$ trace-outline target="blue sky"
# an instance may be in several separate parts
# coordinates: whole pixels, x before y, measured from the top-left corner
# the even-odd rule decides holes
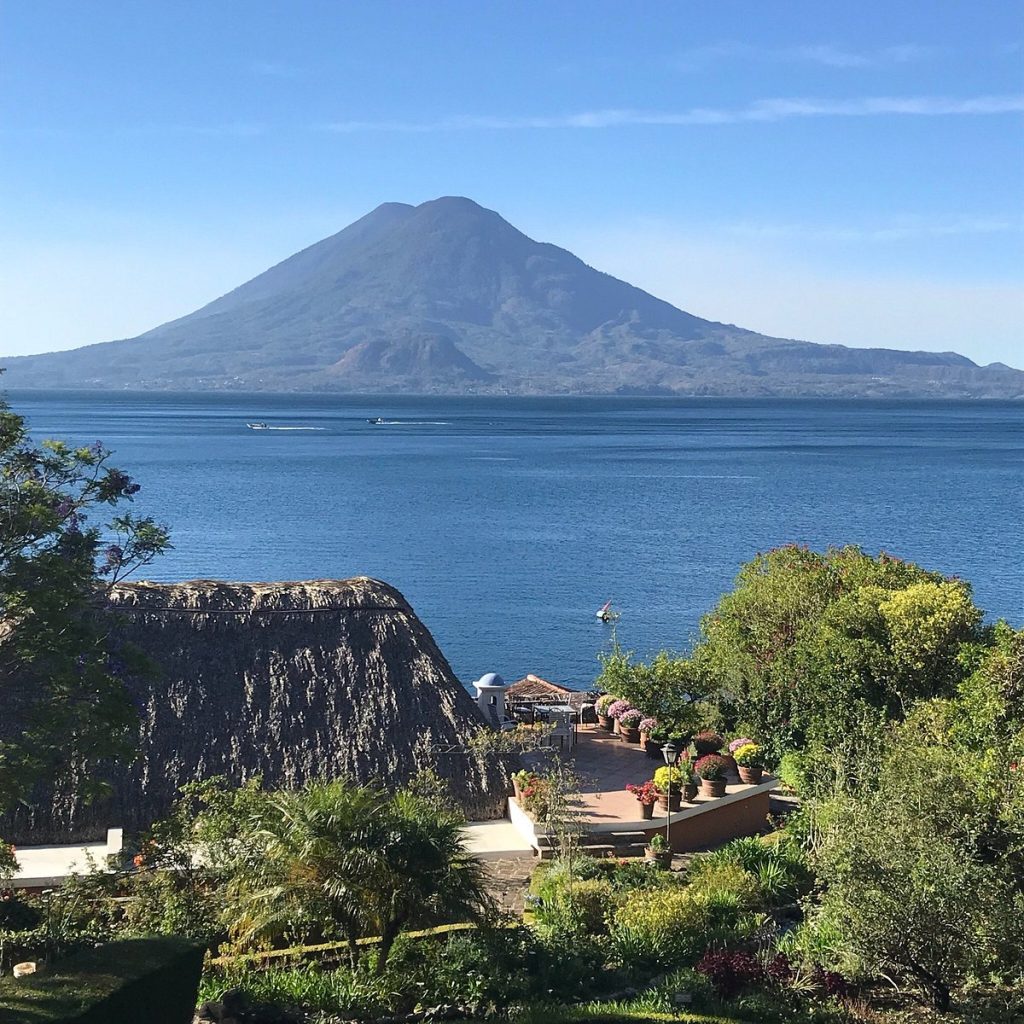
[[[265,2],[13,2],[0,2],[0,352],[13,355],[133,335],[195,308],[387,200],[418,202],[446,194],[467,194],[536,238],[554,242],[694,313],[778,335],[852,344],[961,351],[977,360],[1023,365],[1024,4],[930,0],[851,4],[810,2],[630,3],[620,2]]]

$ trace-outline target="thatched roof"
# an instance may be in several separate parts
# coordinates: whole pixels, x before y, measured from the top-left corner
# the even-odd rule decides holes
[[[109,599],[113,635],[140,648],[158,667],[157,676],[128,682],[140,714],[140,754],[134,763],[116,770],[112,797],[86,809],[67,797],[0,823],[0,833],[9,839],[38,842],[83,837],[110,827],[141,828],[167,812],[180,784],[220,774],[239,782],[260,773],[268,787],[300,785],[310,778],[346,774],[358,780],[399,784],[429,764],[449,781],[471,817],[495,817],[503,813],[506,775],[499,767],[465,751],[465,740],[483,724],[475,703],[455,677],[441,651],[401,594],[389,585],[366,577],[347,580],[244,584],[199,580],[176,584],[135,583],[116,586]]]

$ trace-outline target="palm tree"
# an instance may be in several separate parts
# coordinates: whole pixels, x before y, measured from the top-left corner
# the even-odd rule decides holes
[[[495,905],[486,885],[486,876],[482,863],[465,849],[462,831],[466,819],[459,812],[409,791],[401,791],[394,795],[383,810],[381,839],[374,862],[375,871],[379,873],[367,893],[365,908],[381,938],[376,971],[383,972],[394,941],[403,929],[464,920],[482,921],[493,913]]]
[[[482,920],[494,910],[481,863],[466,851],[462,839],[463,816],[433,800],[406,791],[391,795],[344,780],[311,783],[299,791],[274,793],[248,823],[244,843],[246,850],[229,885],[228,919],[233,936],[243,941],[287,935],[307,939],[336,931],[347,937],[352,965],[358,963],[358,936],[375,934],[381,937],[376,970],[383,971],[394,942],[403,929],[455,920]]]
[[[242,941],[291,935],[304,939],[336,929],[347,938],[353,966],[358,958],[357,939],[367,923],[363,909],[366,880],[372,872],[377,818],[388,797],[376,789],[357,786],[343,779],[325,783],[309,783],[303,790],[274,792],[247,824],[244,838],[245,852],[230,883],[227,916],[233,937]]]

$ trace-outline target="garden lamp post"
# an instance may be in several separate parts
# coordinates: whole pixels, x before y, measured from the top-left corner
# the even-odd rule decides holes
[[[670,830],[671,820],[671,770],[677,765],[682,753],[682,748],[679,747],[670,739],[662,748],[663,759],[670,770],[668,774],[668,785],[666,819],[666,847],[671,850]]]

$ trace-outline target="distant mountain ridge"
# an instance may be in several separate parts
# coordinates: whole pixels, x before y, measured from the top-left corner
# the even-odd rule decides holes
[[[591,267],[566,250],[528,238],[495,213],[466,198],[445,197],[416,206],[388,202],[332,236],[310,246],[193,313],[130,339],[92,345],[70,351],[3,359],[5,386],[432,393],[778,395],[1024,397],[1024,372],[997,364],[981,367],[959,354],[852,348],[768,337],[732,325],[704,320]]]

